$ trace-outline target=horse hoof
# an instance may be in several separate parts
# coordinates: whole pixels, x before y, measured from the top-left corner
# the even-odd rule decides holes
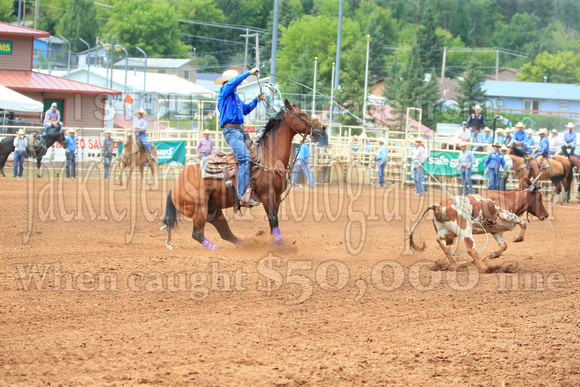
[[[514,241],[515,242],[523,242],[524,240],[525,239],[521,236],[519,236],[515,238]]]
[[[169,251],[173,250],[173,248],[169,243],[168,245],[166,245],[167,250],[171,250]]]
[[[236,245],[239,245],[244,242],[244,240],[238,237],[236,237],[233,243]]]

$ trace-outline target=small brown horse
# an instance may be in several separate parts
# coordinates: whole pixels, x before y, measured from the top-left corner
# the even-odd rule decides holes
[[[125,132],[122,151],[120,157],[120,161],[119,184],[122,184],[122,178],[124,169],[128,166],[130,167],[127,181],[130,181],[135,166],[138,166],[141,177],[141,186],[143,185],[144,171],[144,164],[147,162],[151,171],[151,176],[149,182],[149,186],[153,185],[153,181],[155,174],[155,168],[158,162],[149,162],[149,154],[144,147],[140,147],[132,128],[125,130]],[[157,157],[157,148],[151,143],[150,143],[152,155],[156,160]]]
[[[572,155],[569,158],[569,160],[572,166],[577,168],[578,172],[580,172],[580,156]],[[578,202],[580,202],[580,183],[578,187],[577,198]]]
[[[278,246],[285,248],[278,224],[278,211],[281,201],[281,196],[287,185],[288,167],[291,151],[292,140],[296,134],[300,134],[305,138],[308,134],[317,137],[325,134],[325,127],[318,121],[300,109],[292,106],[286,99],[284,108],[274,117],[269,120],[262,135],[256,142],[261,149],[262,161],[257,170],[251,174],[257,197],[264,207],[269,221],[270,232],[274,237],[274,241]],[[231,178],[232,188],[227,188],[225,180],[205,179],[201,176],[200,165],[188,165],[177,178],[174,189],[168,194],[165,214],[163,220],[166,237],[166,248],[171,249],[171,230],[177,220],[178,212],[193,219],[193,238],[210,250],[219,250],[219,248],[204,237],[204,228],[207,221],[217,229],[222,239],[237,244],[243,240],[232,234],[222,209],[234,206],[235,195],[227,190],[235,190],[236,180]]]

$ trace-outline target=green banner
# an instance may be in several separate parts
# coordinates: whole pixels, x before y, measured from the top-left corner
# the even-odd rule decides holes
[[[460,171],[458,168],[458,157],[460,152],[436,151],[431,151],[430,156],[424,166],[427,171],[436,176],[460,176]],[[484,163],[487,155],[475,154],[475,164],[472,168],[472,173],[484,175]]]
[[[150,143],[154,144],[157,149],[157,161],[158,165],[173,163],[177,163],[184,166],[186,157],[185,141],[150,141]],[[120,156],[122,150],[122,143],[119,143],[119,147],[118,151]]]

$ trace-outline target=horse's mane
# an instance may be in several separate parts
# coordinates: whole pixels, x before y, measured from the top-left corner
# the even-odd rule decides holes
[[[265,139],[266,135],[270,132],[272,131],[279,125],[283,118],[284,113],[285,109],[281,109],[274,117],[270,118],[266,125],[264,130],[260,137],[258,138],[256,142],[260,142]]]

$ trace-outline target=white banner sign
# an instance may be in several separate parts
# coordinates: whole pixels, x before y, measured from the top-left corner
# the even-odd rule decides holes
[[[101,149],[101,139],[98,137],[86,137],[78,138],[77,136],[76,143],[76,162],[89,161],[101,161],[102,156]],[[48,149],[47,153],[42,160],[62,161],[66,161],[66,151],[61,146],[57,141],[52,147]],[[118,144],[119,143],[113,142],[114,154],[117,154]]]

